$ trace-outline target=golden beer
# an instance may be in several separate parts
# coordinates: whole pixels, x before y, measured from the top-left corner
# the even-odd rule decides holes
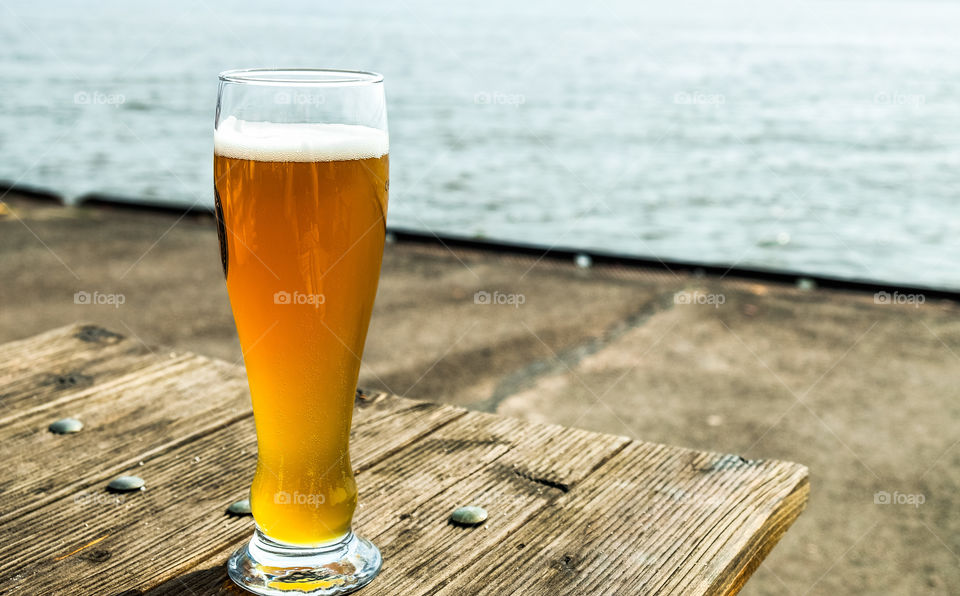
[[[388,158],[386,132],[361,126],[328,124],[287,124],[244,122],[231,117],[219,125],[215,135],[214,175],[226,282],[247,371],[258,437],[258,464],[251,490],[251,509],[259,529],[275,541],[312,547],[339,539],[348,533],[358,497],[348,450],[355,389],[380,270],[384,242],[387,205]]]

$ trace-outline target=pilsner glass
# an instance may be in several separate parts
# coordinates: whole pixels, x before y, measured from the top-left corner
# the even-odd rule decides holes
[[[348,447],[354,397],[367,330],[377,288],[385,235],[388,188],[388,138],[383,78],[375,73],[306,69],[224,71],[220,78],[214,140],[215,194],[221,257],[251,392],[258,444],[258,462],[250,493],[256,534],[228,562],[228,574],[238,584],[258,594],[341,594],[356,590],[372,580],[381,568],[381,554],[372,543],[353,534],[350,526],[358,498]]]

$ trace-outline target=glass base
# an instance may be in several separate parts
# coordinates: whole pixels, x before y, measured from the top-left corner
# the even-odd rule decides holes
[[[288,595],[292,594],[333,595],[346,594],[362,588],[376,576],[381,568],[382,560],[379,550],[370,541],[356,536],[352,531],[339,541],[319,547],[304,547],[280,543],[272,540],[257,529],[251,541],[233,554],[227,562],[228,575],[239,586],[254,593],[264,595]]]

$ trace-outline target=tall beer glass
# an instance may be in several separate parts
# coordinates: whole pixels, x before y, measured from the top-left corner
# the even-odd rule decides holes
[[[373,579],[380,569],[381,556],[374,544],[353,534],[350,526],[358,498],[348,448],[355,390],[382,259],[388,191],[388,138],[383,78],[375,73],[304,69],[256,70],[225,71],[220,77],[214,140],[215,194],[222,263],[250,386],[258,441],[258,462],[250,493],[256,528],[253,539],[230,558],[227,572],[236,583],[258,594],[342,594],[358,589]]]

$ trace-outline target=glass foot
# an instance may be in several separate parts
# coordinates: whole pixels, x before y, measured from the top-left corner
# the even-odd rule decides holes
[[[382,560],[379,550],[370,541],[356,536],[352,531],[339,541],[320,547],[304,547],[279,543],[270,539],[258,529],[249,543],[238,550],[227,561],[228,576],[240,586],[254,593],[264,595],[288,595],[292,594],[333,595],[346,594],[362,588],[376,576],[381,568]]]

